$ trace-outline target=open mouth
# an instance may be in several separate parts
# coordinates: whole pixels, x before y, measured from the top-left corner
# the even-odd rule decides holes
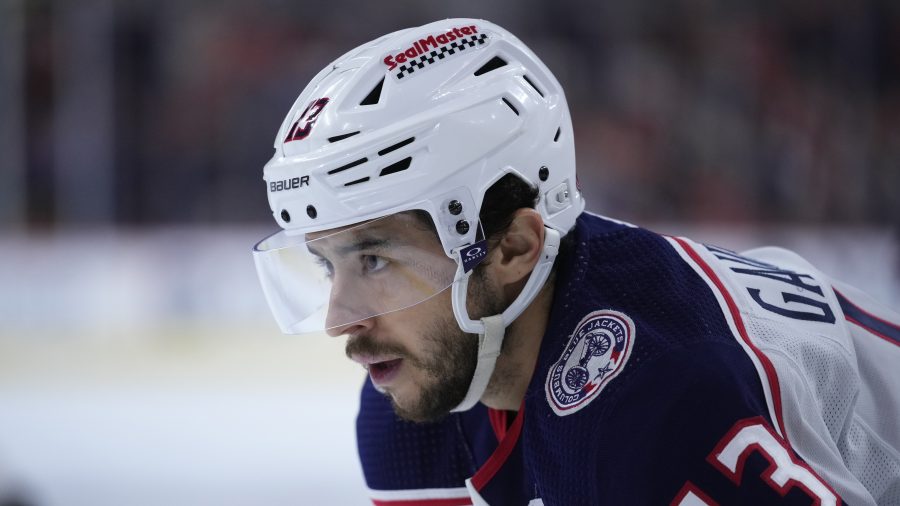
[[[400,369],[402,361],[403,359],[399,358],[380,362],[370,363],[367,367],[370,376],[373,382],[377,386],[386,386],[396,376]]]

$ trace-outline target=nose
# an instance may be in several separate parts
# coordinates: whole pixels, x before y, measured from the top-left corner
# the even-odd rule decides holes
[[[365,298],[361,292],[335,276],[331,290],[326,318],[326,333],[332,337],[343,335],[348,335],[371,329],[374,325],[374,312],[368,309],[371,305],[371,301],[360,300]]]
[[[370,330],[373,326],[373,318],[368,318],[368,319],[355,322],[346,325],[342,325],[326,328],[326,334],[331,337],[337,337],[343,335],[351,335]]]
[[[367,318],[347,323],[333,322],[332,319],[332,306],[329,306],[328,315],[326,319],[326,334],[331,337],[335,337],[343,335],[351,335],[365,331],[371,330],[374,325],[374,317]]]

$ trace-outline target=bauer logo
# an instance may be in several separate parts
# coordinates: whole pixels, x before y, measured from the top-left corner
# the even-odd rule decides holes
[[[546,379],[546,394],[548,402],[555,413],[560,416],[566,416],[576,412],[588,405],[623,369],[630,355],[634,340],[635,328],[633,321],[625,314],[611,310],[603,310],[590,313],[582,319],[571,336],[559,360],[551,368]]]
[[[289,179],[274,181],[269,182],[269,192],[275,192],[296,189],[309,185],[309,176],[296,177]]]
[[[386,56],[383,61],[398,80],[402,80],[418,72],[422,72],[435,63],[439,63],[450,57],[461,52],[484,45],[488,40],[488,35],[480,32],[476,25],[460,27],[455,27],[444,33],[433,35],[416,40],[403,50]]]

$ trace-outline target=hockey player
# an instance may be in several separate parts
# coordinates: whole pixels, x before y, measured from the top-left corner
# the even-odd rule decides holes
[[[280,328],[289,334],[319,329],[347,337],[347,355],[369,370],[357,422],[359,451],[373,502],[378,505],[779,504],[900,504],[900,318],[858,291],[825,276],[797,255],[774,247],[739,253],[677,237],[668,237],[586,212],[576,178],[572,127],[563,91],[551,72],[522,42],[500,27],[482,20],[451,19],[392,33],[347,53],[319,73],[299,96],[276,136],[274,157],[265,167],[269,204],[282,231],[260,242],[253,251],[263,288]]]

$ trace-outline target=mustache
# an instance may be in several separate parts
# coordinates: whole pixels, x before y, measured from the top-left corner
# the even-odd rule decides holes
[[[408,351],[403,345],[380,342],[368,335],[364,334],[360,334],[354,335],[348,338],[345,348],[345,354],[349,359],[353,354],[370,355],[398,355],[405,358],[411,357]]]

